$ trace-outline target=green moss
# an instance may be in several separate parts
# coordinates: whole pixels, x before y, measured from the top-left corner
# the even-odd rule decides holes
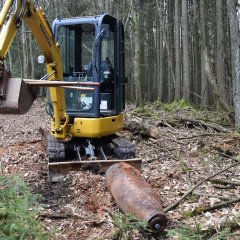
[[[188,102],[182,99],[183,100],[177,101],[175,101],[171,103],[163,103],[159,100],[156,101],[152,103],[145,103],[144,105],[137,108],[133,111],[133,115],[140,117],[147,117],[156,119],[159,118],[159,111],[164,111],[173,112],[183,110],[187,110],[196,111],[193,106]]]
[[[193,193],[194,194],[190,194],[188,198],[190,201],[191,202],[195,203],[197,201],[198,197],[198,196]]]
[[[195,208],[193,212],[193,215],[197,215],[202,213],[205,209],[204,207],[197,207],[199,208]]]
[[[204,147],[200,149],[201,154],[208,154],[210,152],[209,149],[209,148]]]
[[[190,210],[186,211],[185,210],[182,214],[183,217],[186,218],[190,218],[194,216],[192,211]]]
[[[154,113],[153,109],[149,108],[151,107],[147,105],[143,107],[139,107],[137,108],[133,111],[133,115],[140,117],[155,117],[155,113]]]
[[[167,104],[164,104],[164,109],[168,111],[174,111],[179,110],[190,109],[194,111],[195,110],[192,104],[182,99],[180,101],[176,101],[176,100],[171,103]]]
[[[236,158],[237,161],[240,161],[240,154],[238,154]]]
[[[184,159],[180,159],[179,162],[179,164],[183,172],[184,173],[188,173],[190,169],[189,168],[183,160]]]

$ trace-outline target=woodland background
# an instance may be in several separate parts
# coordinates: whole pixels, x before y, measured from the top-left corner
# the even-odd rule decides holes
[[[240,126],[240,107],[238,80],[240,74],[238,70],[239,64],[239,38],[238,5],[237,0],[132,0],[128,1],[124,0],[84,0],[80,1],[74,0],[69,1],[57,0],[50,1],[46,0],[35,1],[42,6],[48,18],[50,23],[58,16],[63,17],[70,17],[99,14],[106,12],[122,19],[124,24],[127,74],[129,81],[127,88],[127,99],[136,102],[138,106],[144,102],[159,100],[166,102],[183,99],[196,105],[215,108],[220,107],[228,112],[233,111],[234,106],[238,126]],[[33,39],[31,32],[23,25],[13,44],[7,58],[9,66],[15,76],[22,76],[26,78],[40,78],[44,73],[44,69],[37,64],[37,56],[41,53]],[[0,1],[1,6],[4,1]]]
[[[240,181],[240,134],[235,132],[229,116],[235,115],[236,126],[240,130],[240,65],[239,6],[236,0],[96,0],[40,0],[35,2],[43,7],[50,23],[58,16],[69,17],[100,14],[105,11],[123,20],[125,31],[126,68],[129,81],[127,85],[127,99],[135,104],[127,104],[125,127],[120,136],[127,137],[136,144],[137,157],[143,160],[143,176],[160,195],[169,220],[166,231],[161,239],[199,239],[208,240],[239,239],[240,233]],[[32,221],[40,218],[36,214],[43,216],[41,220],[43,229],[54,234],[54,240],[67,239],[71,240],[82,239],[118,239],[115,235],[124,231],[129,238],[129,225],[132,229],[132,219],[120,220],[127,216],[121,214],[106,187],[105,176],[87,171],[72,172],[63,183],[51,184],[48,178],[46,142],[50,120],[44,108],[44,101],[38,99],[28,113],[17,117],[13,115],[0,115],[0,190],[8,195],[2,194],[7,203],[0,208],[0,216],[10,216],[9,225],[0,220],[0,237],[12,235],[16,232],[24,234],[29,230],[31,234],[46,234]],[[45,75],[44,66],[37,63],[37,58],[41,53],[29,29],[23,24],[7,56],[7,63],[14,76],[37,79]],[[19,193],[18,184],[14,189],[12,182],[5,187],[7,181],[3,177],[20,175],[31,189],[26,191],[28,197],[30,192],[42,195],[44,207],[38,214],[26,201],[35,202]],[[181,99],[202,108],[204,111],[198,111],[188,104],[180,107]],[[147,239],[142,232],[133,231],[135,239]],[[205,111],[206,107],[219,111]],[[55,220],[54,216],[64,216]],[[35,225],[40,232],[33,230]],[[0,0],[0,8],[4,1]]]

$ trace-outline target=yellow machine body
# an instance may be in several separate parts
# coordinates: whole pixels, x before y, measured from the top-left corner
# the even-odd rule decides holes
[[[100,118],[95,119],[95,118],[90,119],[88,118],[76,118],[74,119],[74,123],[70,128],[70,133],[72,137],[96,138],[100,137],[109,136],[115,133],[121,129],[123,128],[123,116],[121,113],[120,115],[108,117]]]

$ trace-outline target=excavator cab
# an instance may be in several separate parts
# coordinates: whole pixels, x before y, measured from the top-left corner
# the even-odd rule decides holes
[[[53,23],[53,30],[56,41],[59,43],[62,56],[64,81],[69,82],[75,82],[93,88],[93,90],[87,90],[65,89],[66,107],[66,111],[71,123],[76,117],[81,118],[101,118],[119,115],[124,108],[124,104],[125,100],[124,96],[125,86],[124,51],[124,42],[123,27],[121,22],[108,14],[99,16],[68,19],[57,18]],[[50,100],[50,113],[53,113]]]

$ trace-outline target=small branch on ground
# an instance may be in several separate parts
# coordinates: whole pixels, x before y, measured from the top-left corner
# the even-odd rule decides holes
[[[240,196],[239,198],[235,198],[228,201],[213,205],[214,206],[206,207],[201,207],[197,208],[193,211],[194,215],[204,213],[202,212],[207,212],[211,211],[225,207],[226,207],[231,204],[235,203],[240,202]]]
[[[99,225],[104,223],[104,220],[102,219],[90,219],[81,215],[74,213],[49,213],[45,214],[39,214],[38,217],[43,218],[58,220],[72,218],[80,219],[84,221],[81,221],[81,224],[88,224]]]
[[[221,126],[221,125],[214,123],[209,123],[202,120],[197,119],[183,118],[181,117],[179,120],[183,122],[190,122],[192,124],[196,124],[204,126],[204,127],[213,129],[219,132],[228,133],[232,132],[232,131],[226,128]]]
[[[204,133],[202,134],[194,135],[190,136],[177,138],[177,140],[191,139],[200,137],[213,136],[221,136],[221,134],[217,133]]]
[[[221,179],[217,179],[213,178],[215,179],[210,179],[209,181],[216,184],[229,185],[233,185],[240,186],[240,182],[235,182],[227,180]]]
[[[226,171],[229,169],[237,166],[240,165],[240,164],[239,160],[237,163],[232,164],[229,166],[221,170],[206,178],[202,180],[190,188],[190,190],[188,191],[177,201],[164,209],[163,212],[165,212],[165,213],[178,206],[182,201],[183,200],[194,191],[194,190],[205,182]]]
[[[215,195],[206,193],[194,191],[192,194],[195,195],[201,196],[205,196],[211,198],[209,197],[213,198],[216,198],[224,200],[231,200],[231,198],[230,197]]]
[[[213,149],[217,151],[215,151],[216,152],[222,156],[233,160],[235,161],[239,161],[240,160],[236,158],[222,152],[220,152],[217,150],[215,149]],[[213,151],[211,151],[213,152],[215,152]]]
[[[62,219],[73,218],[77,218],[85,220],[87,220],[87,218],[78,214],[68,213],[41,213],[43,214],[39,214],[38,217],[52,219]]]

